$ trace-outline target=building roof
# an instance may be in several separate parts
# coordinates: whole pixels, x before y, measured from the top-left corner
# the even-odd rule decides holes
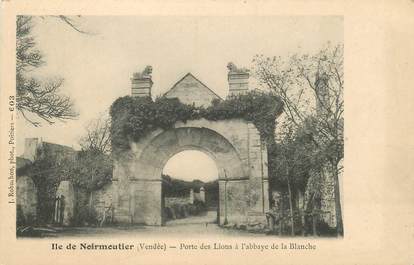
[[[163,94],[163,96],[166,96],[177,88],[180,83],[185,79],[190,76],[191,77],[196,80],[196,81],[202,85],[202,87],[206,89],[219,99],[224,99],[221,97],[208,87],[201,81],[197,78],[191,73],[189,72],[176,82],[168,91]]]

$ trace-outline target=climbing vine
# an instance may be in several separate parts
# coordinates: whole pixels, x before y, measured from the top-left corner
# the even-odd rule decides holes
[[[213,100],[209,107],[198,107],[191,105],[181,103],[178,99],[174,98],[159,97],[153,101],[150,97],[135,97],[127,96],[119,98],[112,104],[110,111],[112,121],[111,125],[112,145],[113,151],[117,152],[129,149],[129,140],[137,141],[156,128],[167,129],[172,128],[175,123],[179,121],[183,122],[203,118],[214,121],[239,118],[251,122],[255,125],[263,139],[270,143],[274,142],[275,121],[276,117],[282,113],[283,108],[283,104],[279,97],[274,94],[252,91],[247,94],[229,97],[227,100]]]

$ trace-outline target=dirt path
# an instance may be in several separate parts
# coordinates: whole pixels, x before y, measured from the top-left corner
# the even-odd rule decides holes
[[[132,226],[106,227],[73,227],[59,228],[59,232],[45,235],[46,238],[51,237],[65,238],[69,237],[80,238],[98,238],[102,239],[123,238],[129,238],[133,237],[138,239],[145,237],[145,238],[154,237],[190,239],[192,238],[207,237],[219,238],[224,237],[236,237],[240,236],[259,237],[266,236],[263,234],[252,234],[247,232],[230,229],[226,229],[218,226],[215,222],[216,218],[216,211],[212,211],[202,216],[194,216],[187,218],[168,221],[165,226],[142,226],[138,225]]]
[[[208,211],[205,215],[195,216],[190,216],[186,218],[173,220],[167,221],[166,226],[186,225],[191,224],[197,224],[204,225],[208,226],[209,224],[213,224],[216,222],[217,216],[217,212],[215,211]]]

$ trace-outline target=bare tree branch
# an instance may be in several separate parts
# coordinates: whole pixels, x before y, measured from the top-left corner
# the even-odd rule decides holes
[[[109,154],[111,151],[111,141],[110,130],[111,122],[110,118],[106,113],[95,119],[90,121],[86,127],[86,134],[81,138],[79,142],[81,147],[85,150],[89,150],[98,151],[105,154]]]
[[[74,119],[79,115],[74,109],[74,104],[70,98],[60,93],[60,89],[63,84],[63,78],[50,79],[45,81],[28,75],[31,71],[41,66],[45,63],[39,50],[36,49],[36,43],[34,39],[31,35],[32,23],[32,17],[26,16],[18,16],[16,23],[16,96],[17,108],[20,114],[30,123],[34,126],[40,126],[41,123],[28,116],[29,112],[49,124],[53,124],[56,119],[61,121]]]

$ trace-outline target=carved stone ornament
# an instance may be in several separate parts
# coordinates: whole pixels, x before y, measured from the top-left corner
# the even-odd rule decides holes
[[[135,79],[146,78],[151,78],[152,70],[152,66],[148,65],[147,65],[142,72],[136,72],[133,74],[133,78]]]

